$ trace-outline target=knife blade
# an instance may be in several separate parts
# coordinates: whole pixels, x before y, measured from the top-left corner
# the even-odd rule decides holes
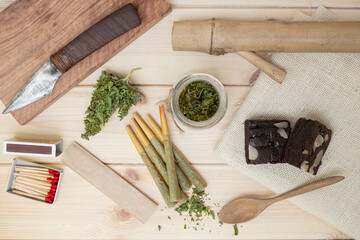
[[[135,8],[130,4],[128,4],[114,12],[101,20],[78,36],[64,47],[50,57],[50,58],[23,86],[14,96],[7,105],[3,112],[5,114],[12,112],[30,104],[50,94],[53,90],[59,78],[72,67],[92,53],[126,32],[140,25],[141,23]]]

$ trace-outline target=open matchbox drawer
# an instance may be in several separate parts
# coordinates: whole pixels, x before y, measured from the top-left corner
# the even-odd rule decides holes
[[[18,159],[15,158],[13,161],[10,172],[6,189],[6,192],[30,199],[49,204],[51,204],[55,203],[59,190],[61,180],[63,172],[63,170],[52,168],[47,167],[43,165],[38,164],[31,162]],[[12,190],[13,181],[14,183],[16,176],[14,173],[15,173],[15,168],[16,166],[20,166],[35,167],[46,169],[52,169],[59,172],[59,178],[57,184],[56,191],[52,203],[47,202],[36,199],[31,197],[25,196],[12,192],[13,188]]]

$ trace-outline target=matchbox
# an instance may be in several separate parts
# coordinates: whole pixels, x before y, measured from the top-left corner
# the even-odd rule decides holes
[[[63,144],[62,140],[41,140],[27,139],[13,138],[3,142],[3,154],[22,155],[30,156],[49,157],[55,157],[59,156],[62,152],[63,148]]]
[[[63,171],[59,169],[50,168],[36,163],[31,162],[18,159],[15,158],[13,161],[10,172],[6,189],[6,192],[34,200],[50,204],[53,204],[56,200],[58,193]],[[38,176],[46,175],[42,172],[41,175],[36,173],[37,170],[29,171],[24,170],[22,173],[22,169],[39,169],[39,171],[47,172],[49,170],[59,173],[55,184],[56,186],[51,197],[51,202],[45,200],[46,194],[41,192],[49,191],[53,189],[53,184],[51,180],[48,180],[49,184],[48,191],[43,185],[39,185],[40,181]],[[29,179],[26,181],[19,181],[23,186],[19,185],[19,188],[16,187],[17,181],[20,177],[23,179]],[[35,197],[29,195],[36,195]],[[55,178],[53,174],[52,178]],[[41,196],[44,199],[40,199]]]

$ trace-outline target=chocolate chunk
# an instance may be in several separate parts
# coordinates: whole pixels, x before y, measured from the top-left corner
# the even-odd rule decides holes
[[[300,117],[293,129],[292,133],[287,144],[284,157],[284,162],[288,163],[292,165],[310,173],[316,175],[321,164],[322,158],[326,151],[328,146],[331,139],[332,131],[327,128],[321,123],[317,121],[309,120]]]
[[[246,162],[249,164],[279,163],[282,163],[286,144],[291,131],[290,124],[287,120],[245,120],[245,150]]]

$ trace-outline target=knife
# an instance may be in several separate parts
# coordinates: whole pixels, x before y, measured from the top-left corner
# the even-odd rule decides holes
[[[44,97],[52,92],[58,79],[73,66],[78,63],[92,53],[126,32],[140,25],[140,20],[135,9],[132,4],[128,4],[114,12],[101,20],[78,36],[64,47],[51,56],[49,60],[33,75],[15,95],[7,105],[3,112],[5,114],[12,112],[32,103]]]

